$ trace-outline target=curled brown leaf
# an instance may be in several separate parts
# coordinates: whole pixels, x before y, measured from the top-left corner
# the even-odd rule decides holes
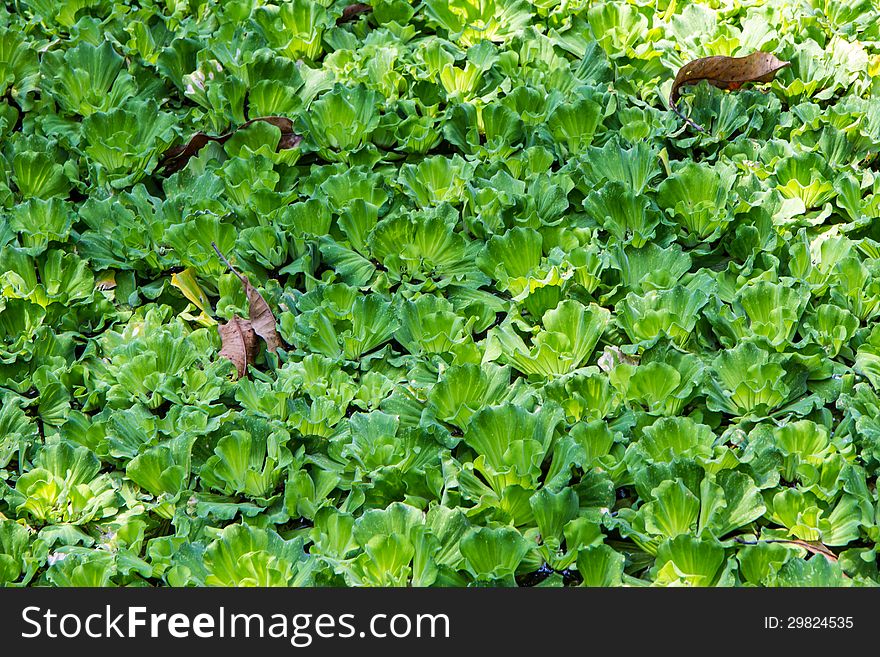
[[[372,12],[373,9],[371,5],[364,3],[355,3],[345,7],[341,16],[336,20],[336,24],[339,25],[355,20],[362,14]]]
[[[282,343],[277,331],[277,323],[269,305],[262,296],[250,282],[247,276],[236,270],[225,256],[219,249],[216,244],[212,242],[212,247],[231,272],[237,276],[242,283],[249,305],[249,313],[250,323],[255,334],[262,338],[271,352],[275,352]]]
[[[236,366],[239,378],[246,375],[248,365],[253,363],[257,352],[257,336],[250,321],[234,316],[228,323],[217,325],[222,345],[219,355],[228,359]]]
[[[161,157],[158,168],[163,174],[168,175],[185,167],[189,159],[197,154],[206,145],[212,141],[222,144],[238,131],[258,122],[264,122],[279,128],[282,135],[276,150],[284,150],[297,147],[302,140],[302,137],[294,133],[292,120],[282,116],[268,116],[250,120],[228,133],[218,136],[211,136],[203,132],[195,133],[185,145],[173,147],[164,152]]]
[[[273,314],[267,303],[260,293],[252,286],[246,276],[240,275],[249,303],[249,312],[250,320],[254,330],[265,342],[269,351],[274,352],[281,346],[281,341],[276,329],[277,324]]]
[[[751,82],[771,82],[780,69],[790,66],[790,62],[780,60],[771,53],[759,51],[743,57],[713,56],[692,60],[680,68],[673,83],[669,99],[669,106],[687,122],[699,130],[704,131],[702,127],[683,115],[678,108],[681,87],[696,84],[704,80],[710,84],[719,88],[729,90],[739,89],[742,85]]]
[[[838,559],[837,555],[822,543],[808,541],[797,539],[766,539],[755,541],[747,541],[738,537],[735,541],[747,545],[756,545],[761,542],[766,543],[775,543],[795,545],[804,549],[813,554],[821,554],[830,560],[836,562]]]

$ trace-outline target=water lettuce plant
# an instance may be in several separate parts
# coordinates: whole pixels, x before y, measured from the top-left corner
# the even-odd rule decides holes
[[[343,0],[20,1],[0,7],[0,586],[879,586],[880,308],[880,4],[809,0],[679,1],[374,0],[368,7]],[[726,73],[706,65],[766,52],[774,71]]]

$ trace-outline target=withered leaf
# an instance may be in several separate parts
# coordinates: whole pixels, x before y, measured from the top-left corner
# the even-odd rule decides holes
[[[373,8],[369,4],[363,3],[355,3],[345,7],[341,16],[336,20],[336,24],[339,25],[355,20],[361,15],[365,13],[372,12]]]
[[[702,131],[701,127],[683,115],[678,109],[677,105],[680,94],[681,87],[696,84],[704,80],[710,84],[719,88],[729,90],[739,89],[743,84],[751,82],[771,82],[780,69],[790,66],[790,62],[780,60],[774,54],[759,51],[743,57],[713,56],[692,60],[680,68],[673,83],[669,100],[670,107],[690,124]]]
[[[805,549],[812,554],[821,554],[823,555],[832,561],[837,561],[838,557],[825,545],[817,542],[811,542],[795,539],[771,539],[766,542],[784,543],[796,545]]]
[[[206,145],[210,142],[224,143],[237,131],[248,127],[256,122],[266,122],[278,128],[281,132],[281,138],[277,147],[278,151],[297,147],[303,138],[293,132],[293,120],[286,117],[278,116],[269,116],[252,119],[233,130],[220,136],[211,136],[201,132],[194,134],[185,145],[171,148],[164,152],[160,159],[158,170],[167,175],[184,168],[189,159],[197,154]]]
[[[248,365],[253,363],[257,353],[257,336],[250,321],[234,316],[228,323],[217,325],[222,345],[219,355],[228,359],[236,366],[239,378],[245,376]]]
[[[736,542],[748,545],[756,545],[761,542],[768,543],[775,543],[796,545],[806,550],[812,554],[821,554],[830,560],[835,562],[839,559],[836,554],[823,544],[818,542],[813,542],[797,539],[765,539],[757,541],[747,541],[743,539],[737,538]]]
[[[251,323],[256,334],[263,338],[269,351],[275,352],[281,345],[281,341],[276,329],[276,321],[272,312],[264,298],[250,283],[245,275],[239,275],[249,302],[249,314]]]
[[[277,324],[274,316],[268,304],[262,296],[250,282],[247,276],[237,271],[219,249],[216,244],[212,242],[213,249],[230,270],[238,277],[242,284],[249,304],[249,317],[251,326],[254,332],[265,341],[269,351],[275,352],[282,344],[276,328]]]

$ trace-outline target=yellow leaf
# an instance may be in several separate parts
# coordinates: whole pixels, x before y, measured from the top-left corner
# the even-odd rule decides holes
[[[195,277],[195,271],[191,268],[187,268],[181,272],[173,274],[171,278],[171,284],[180,290],[185,297],[203,312],[208,319],[213,315],[213,310],[209,301],[206,295],[199,285]]]

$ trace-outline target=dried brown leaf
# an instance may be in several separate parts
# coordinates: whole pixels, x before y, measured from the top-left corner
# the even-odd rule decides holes
[[[250,323],[254,332],[265,341],[269,351],[275,352],[282,343],[277,331],[277,325],[276,320],[268,304],[262,296],[250,282],[247,276],[237,271],[219,249],[216,244],[212,242],[214,250],[230,270],[238,277],[242,284],[249,303],[249,313]]]
[[[704,80],[716,87],[728,90],[737,90],[745,83],[754,82],[771,82],[780,69],[790,66],[790,62],[780,60],[774,54],[759,51],[743,57],[713,56],[692,60],[680,68],[673,83],[669,100],[670,107],[689,123],[702,131],[704,129],[686,117],[677,108],[681,87],[696,84]]]
[[[273,313],[264,298],[250,283],[246,276],[240,275],[239,277],[243,284],[249,304],[249,315],[253,330],[265,341],[269,351],[274,352],[281,346],[281,341],[276,329],[277,324]]]
[[[339,25],[355,20],[361,15],[365,13],[372,12],[373,8],[369,4],[363,3],[355,3],[345,7],[341,16],[336,20],[336,24]]]
[[[246,122],[237,128],[223,135],[213,136],[200,132],[192,136],[187,144],[170,148],[162,154],[158,168],[163,174],[168,175],[185,167],[189,159],[194,156],[206,145],[212,141],[222,144],[239,130],[246,128],[256,122],[266,122],[280,129],[282,135],[276,150],[282,150],[294,148],[302,141],[302,137],[294,133],[292,120],[282,116],[269,116],[252,119]]]
[[[796,545],[805,549],[812,554],[821,554],[831,560],[836,562],[838,558],[828,547],[823,544],[796,539],[771,539],[766,542],[784,543]]]
[[[248,365],[254,362],[257,351],[257,335],[254,330],[251,321],[234,316],[228,323],[217,325],[222,345],[219,355],[228,359],[236,366],[239,378],[246,375]]]
[[[823,544],[818,542],[813,542],[797,539],[764,539],[756,541],[747,541],[743,539],[737,538],[737,542],[748,545],[756,545],[761,542],[766,543],[775,543],[796,545],[806,550],[812,554],[821,554],[831,561],[835,562],[839,559],[836,554]]]

